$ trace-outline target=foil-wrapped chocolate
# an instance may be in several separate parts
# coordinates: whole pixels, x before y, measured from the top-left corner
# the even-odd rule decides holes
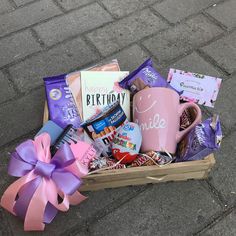
[[[177,157],[176,161],[178,162],[185,161],[200,160],[202,159],[216,150],[220,148],[221,141],[223,136],[222,137],[222,132],[219,117],[218,115],[215,115],[211,118],[209,118],[203,122],[199,124],[189,132],[189,134],[178,144],[177,153]]]
[[[135,160],[139,152],[141,145],[142,141],[142,137],[140,128],[139,128],[138,124],[132,122],[128,122],[128,123],[121,127],[117,132],[112,142],[112,154],[117,160],[121,160],[122,159],[121,163],[130,163]]]
[[[116,164],[117,162],[117,161],[108,157],[100,157],[96,158],[92,161],[90,163],[90,169],[91,171],[103,168],[105,168],[114,166],[114,167],[110,169],[121,169],[126,168],[126,165],[124,164],[118,163],[120,164]]]
[[[147,152],[146,155],[147,155],[153,159],[158,165],[165,165],[170,163],[174,161],[172,160],[176,159],[168,153],[164,152],[160,152],[150,151],[151,152]]]
[[[131,73],[118,84],[122,87],[122,88],[130,90],[132,94],[134,94],[143,89],[151,87],[171,87],[167,81],[154,69],[153,64],[151,58],[147,60],[135,70]]]
[[[59,75],[57,76],[44,78],[45,89],[46,93],[47,100],[49,112],[49,118],[56,123],[62,128],[66,128],[68,124],[72,124],[74,128],[79,128],[81,123],[81,119],[76,106],[74,99],[65,79],[66,75],[65,74],[63,75]]]
[[[196,119],[197,113],[194,109],[195,108],[187,108],[182,114],[180,118],[180,130],[183,130],[189,127],[194,121]]]

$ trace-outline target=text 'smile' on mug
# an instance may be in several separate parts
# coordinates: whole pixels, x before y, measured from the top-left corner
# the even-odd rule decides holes
[[[201,111],[199,107],[194,103],[187,102],[187,103],[180,104],[179,100],[179,96],[177,92],[168,88],[156,87],[142,90],[135,94],[133,100],[133,112],[134,122],[140,125],[142,136],[142,142],[141,151],[145,152],[153,150],[156,151],[167,151],[173,154],[175,153],[177,144],[187,132],[201,121]],[[180,127],[180,117],[184,110],[191,107],[195,109],[197,114],[195,120],[189,127],[182,131],[179,131]]]

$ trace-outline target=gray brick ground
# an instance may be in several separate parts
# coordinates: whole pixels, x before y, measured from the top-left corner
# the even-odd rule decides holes
[[[1,90],[0,97],[0,103],[1,103],[8,100],[9,99],[15,96],[15,92],[12,86],[8,80],[3,74],[0,70],[0,88],[5,88]]]
[[[83,0],[77,1],[79,0],[57,0],[57,1],[61,6],[67,10],[70,10],[75,8],[80,7],[84,5],[88,4],[92,2],[94,2],[94,0]]]
[[[0,121],[1,127],[0,140],[0,144],[3,145],[20,136],[26,134],[31,131],[35,129],[40,127],[42,123],[42,118],[44,102],[45,97],[44,96],[44,90],[40,89],[33,92],[24,97],[5,105],[1,106]]]
[[[221,87],[216,103],[214,109],[210,108],[206,108],[211,112],[214,113],[218,113],[222,117],[222,121],[228,132],[236,125],[236,110],[231,108],[233,108],[236,106],[235,93],[235,91],[236,81],[235,76],[230,79],[226,81],[222,80],[224,81]]]
[[[80,206],[74,207],[70,207],[69,212],[59,213],[51,225],[47,225],[47,230],[43,233],[38,235],[54,235],[55,232],[58,232],[58,235],[65,231],[64,235],[70,235],[70,232],[74,228],[79,233],[84,230],[85,226],[86,226],[84,221],[94,216],[96,220],[96,214],[99,212],[106,212],[108,207],[116,203],[113,202],[121,201],[124,198],[131,196],[136,193],[139,189],[138,187],[131,188],[133,189],[127,188],[123,188],[112,190],[105,190],[86,194],[89,198],[83,202]],[[25,235],[25,233],[22,229],[22,223],[15,217],[9,214],[6,214],[10,222],[13,222],[12,226],[13,235]],[[74,235],[74,229],[72,234],[71,235]]]
[[[22,142],[26,141],[28,139],[32,139],[36,133],[37,132],[34,132],[23,136],[20,138],[19,138],[13,142],[11,142],[11,144],[4,147],[0,149],[0,154],[1,152],[0,158],[0,162],[1,162],[0,166],[3,166],[8,165],[10,158],[10,154],[15,150],[16,146]],[[5,167],[4,166],[5,172],[4,173],[7,173],[6,171],[7,171]],[[4,171],[0,171],[0,173],[3,173],[3,172]],[[0,184],[1,186],[1,182]]]
[[[11,231],[10,231],[8,223],[7,223],[5,218],[6,218],[3,212],[3,209],[0,209],[0,222],[1,220],[0,229],[1,235],[11,235]]]
[[[219,66],[223,67],[228,73],[233,73],[236,69],[236,32],[233,32],[233,33],[225,37],[218,40],[203,48],[203,51],[209,55],[211,57],[217,62]]]
[[[129,1],[123,0],[118,1],[114,0],[102,0],[102,2],[109,11],[110,12],[116,17],[122,17],[142,8],[151,4],[157,1],[158,0],[127,0]]]
[[[54,4],[51,0],[41,0],[29,5],[22,8],[20,8],[10,13],[0,16],[0,36],[2,36],[29,26],[51,17],[57,15],[61,13],[59,9]]]
[[[27,30],[2,39],[0,39],[0,53],[1,57],[0,58],[0,67],[4,66],[16,60],[18,60],[28,55],[40,50],[40,46],[36,41],[28,30]]]
[[[206,61],[200,56],[195,52],[194,52],[182,58],[176,62],[172,64],[167,67],[163,67],[165,68],[161,71],[165,71],[164,75],[168,75],[169,69],[170,68],[180,69],[182,70],[189,71],[202,74],[214,76],[222,78],[222,74],[217,70],[211,64]]]
[[[203,236],[221,236],[223,235],[228,236],[232,236],[236,235],[236,210],[235,210],[231,213],[225,218],[218,222],[213,227],[208,230],[201,233],[200,235]]]
[[[36,0],[13,0],[16,4],[17,6],[21,6],[34,1]]]
[[[209,6],[219,1],[220,0],[197,0],[199,1],[191,0],[167,0],[162,2],[154,5],[154,9],[167,19],[172,23],[175,23],[193,14],[195,14],[200,11]]]
[[[149,55],[145,52],[137,45],[134,45],[124,49],[108,58],[111,59],[118,59],[118,60],[121,70],[125,70],[132,71],[135,69],[147,59],[147,58],[151,56]],[[107,58],[106,60],[108,60]]]
[[[213,178],[209,181],[216,187],[216,189],[222,193],[227,203],[230,204],[236,203],[236,186],[235,179],[236,177],[235,166],[236,146],[235,148],[236,131],[229,136],[224,139],[223,140],[221,150],[217,153],[216,154],[216,166],[213,171],[210,175]],[[224,119],[223,117],[222,115],[222,119]]]
[[[205,189],[197,182],[187,182],[185,183],[180,183],[155,186],[149,190],[148,190],[118,209],[90,227],[91,235],[141,235],[188,235],[207,220],[207,218],[219,211],[220,211],[220,208]],[[181,215],[186,215],[183,220],[179,216]]]
[[[47,76],[51,76],[68,72],[78,67],[81,67],[97,58],[96,54],[88,47],[84,41],[78,38],[61,45],[60,45],[46,52],[41,53],[26,60],[10,68],[10,73],[18,87],[21,91],[25,91],[36,87],[43,84],[42,78]]]
[[[230,29],[236,26],[236,13],[235,15],[236,9],[236,1],[234,0],[230,0],[217,5],[218,6],[211,7],[207,12],[213,17],[223,24],[229,29]]]
[[[120,49],[130,44],[131,43],[141,39],[142,38],[151,34],[167,27],[167,25],[149,10],[143,10],[119,21],[118,21],[113,24],[108,25],[89,34],[88,35],[89,38],[99,50],[103,55],[107,55]]]
[[[162,63],[164,63],[169,60],[173,59],[178,56],[183,55],[187,52],[192,50],[197,47],[207,42],[222,32],[220,28],[214,25],[207,19],[203,16],[199,15],[199,16],[193,18],[189,20],[182,24],[178,25],[147,40],[143,44],[149,51],[155,55],[158,60]]]
[[[51,45],[75,35],[79,34],[97,27],[103,24],[112,20],[111,16],[102,8],[96,3],[95,4],[87,6],[64,16],[56,18],[53,20],[40,25],[34,28],[43,40],[47,45]]]
[[[0,14],[10,11],[14,9],[11,5],[8,0],[1,0],[0,3]]]

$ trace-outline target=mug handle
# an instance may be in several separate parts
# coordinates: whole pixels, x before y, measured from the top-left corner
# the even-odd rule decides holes
[[[201,122],[201,110],[198,105],[192,102],[188,102],[186,103],[180,104],[179,109],[179,116],[180,118],[182,114],[187,108],[191,108],[191,107],[195,109],[197,113],[197,115],[193,123],[187,128],[181,131],[178,131],[176,138],[177,140],[177,144],[182,139],[184,135],[188,133],[190,130],[191,129],[199,123]]]

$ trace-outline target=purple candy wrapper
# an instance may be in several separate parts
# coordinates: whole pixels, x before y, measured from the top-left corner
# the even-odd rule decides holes
[[[50,120],[54,121],[56,123],[62,128],[64,128],[68,126],[66,125],[72,124],[74,128],[79,128],[81,123],[81,119],[80,117],[71,92],[66,82],[66,76],[64,73],[63,75],[59,75],[57,76],[44,78],[45,89],[46,93],[47,100]]]
[[[119,83],[119,84],[122,88],[130,90],[133,94],[145,88],[152,87],[168,87],[172,88],[166,80],[153,68],[153,64],[151,58],[149,58],[141,65],[120,82]]]
[[[214,151],[219,149],[220,147],[221,142],[222,138],[222,132],[220,123],[219,118],[220,117],[215,115],[211,118],[209,118],[202,123],[199,124],[193,128],[187,136],[178,144],[177,157],[176,162],[186,161],[199,160],[203,159],[208,155]]]

